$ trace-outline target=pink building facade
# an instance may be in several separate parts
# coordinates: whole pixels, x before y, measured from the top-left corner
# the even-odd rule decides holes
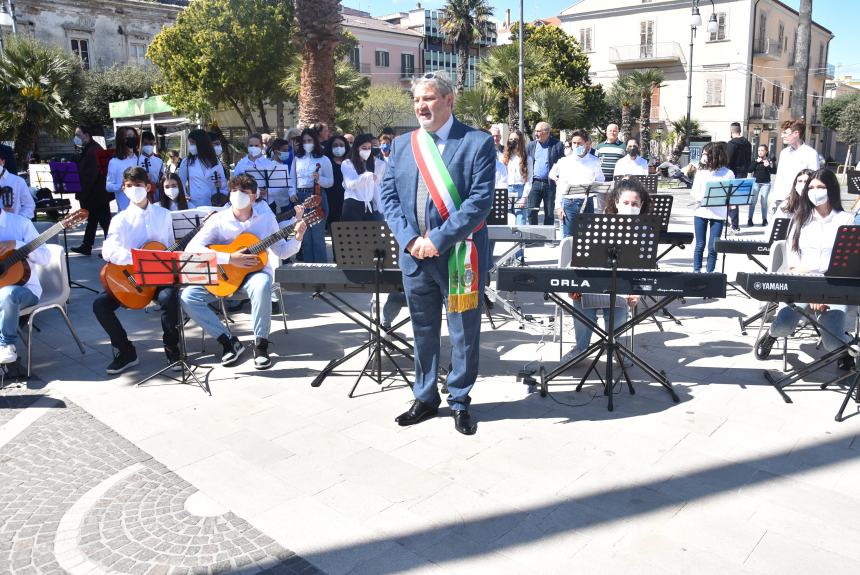
[[[342,11],[344,28],[354,35],[358,40],[358,45],[349,56],[351,63],[360,73],[369,77],[373,85],[388,84],[408,88],[413,77],[422,72],[424,36],[418,32],[373,18],[368,13],[344,7]]]

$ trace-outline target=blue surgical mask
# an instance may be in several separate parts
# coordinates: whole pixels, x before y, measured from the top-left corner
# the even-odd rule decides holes
[[[577,146],[574,150],[575,154],[579,156],[584,156],[586,152],[586,150],[585,146],[579,145],[581,146]]]
[[[382,152],[386,153],[390,152],[391,147],[390,144],[385,143],[387,144],[381,144],[380,148]]]
[[[280,152],[279,154],[279,158],[282,163],[284,163],[288,162],[289,158],[289,152]]]

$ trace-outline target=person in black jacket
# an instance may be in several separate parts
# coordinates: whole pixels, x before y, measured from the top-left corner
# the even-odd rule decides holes
[[[80,246],[74,247],[69,251],[84,255],[90,255],[95,240],[96,228],[100,225],[106,238],[111,219],[110,204],[110,198],[105,187],[106,175],[99,165],[98,152],[103,149],[100,144],[93,140],[94,127],[78,126],[75,131],[74,142],[80,149],[78,168],[81,186],[81,192],[76,195],[82,208],[88,209],[89,214],[83,240]]]
[[[4,144],[0,144],[0,156],[5,160],[4,165],[6,170],[11,174],[17,175],[18,173],[17,165],[15,157],[14,149]]]
[[[533,174],[530,191],[527,200],[529,225],[537,225],[538,208],[542,202],[544,207],[544,225],[554,225],[554,210],[556,187],[555,181],[549,178],[549,173],[557,161],[564,157],[564,145],[557,139],[550,136],[550,125],[546,122],[539,122],[535,128],[535,140],[529,143],[526,151],[528,166],[528,173]]]
[[[762,218],[762,226],[767,226],[768,199],[771,183],[771,176],[776,173],[776,163],[775,159],[769,156],[767,145],[762,144],[758,146],[756,159],[753,165],[753,175],[755,179],[755,183],[753,189],[753,200],[749,208],[748,221],[747,226],[754,226],[753,221],[756,205],[760,203]]]
[[[746,178],[752,169],[751,165],[752,159],[752,148],[750,143],[746,138],[741,135],[741,127],[739,123],[733,122],[730,129],[731,133],[731,138],[727,144],[728,162],[728,167],[738,179]],[[729,208],[728,216],[731,222],[731,228],[734,233],[740,231],[739,222],[739,209],[736,205]]]

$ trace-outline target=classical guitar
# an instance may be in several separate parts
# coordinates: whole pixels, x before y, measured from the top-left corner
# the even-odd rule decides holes
[[[292,235],[297,222],[281,229],[262,240],[249,233],[240,234],[229,244],[215,244],[208,246],[211,250],[219,252],[232,253],[245,249],[249,253],[257,255],[260,263],[252,268],[240,268],[229,264],[219,265],[219,284],[205,287],[209,292],[218,297],[228,297],[238,290],[248,274],[261,270],[267,265],[268,257],[267,249],[275,243]],[[324,221],[324,214],[320,208],[314,208],[304,213],[302,219],[309,227]]]
[[[12,285],[25,285],[31,276],[31,269],[27,257],[35,250],[65,229],[75,227],[86,221],[89,214],[86,209],[80,209],[67,216],[61,221],[53,225],[31,241],[17,249],[8,250],[0,254],[0,288]]]

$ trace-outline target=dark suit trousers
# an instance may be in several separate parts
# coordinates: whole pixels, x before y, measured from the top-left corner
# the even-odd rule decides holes
[[[93,302],[93,311],[98,321],[110,338],[112,347],[122,350],[132,345],[125,330],[117,317],[116,312],[121,306],[114,298],[103,291]],[[156,293],[156,299],[159,303],[164,345],[173,348],[179,346],[180,336],[178,329],[179,315],[179,305],[175,287],[161,287]]]
[[[543,202],[544,213],[543,225],[553,225],[554,219],[555,181],[544,182],[536,180],[532,182],[532,186],[527,198],[528,214],[528,221],[530,225],[538,225],[538,208]]]
[[[441,272],[441,266],[429,262],[420,264],[418,273],[412,276],[402,275],[414,333],[415,377],[413,392],[416,399],[433,406],[437,406],[442,402],[437,387],[437,380],[441,343],[441,319],[443,305],[447,303],[448,287],[447,274]],[[446,379],[449,392],[448,403],[452,409],[468,409],[471,400],[469,394],[478,376],[481,317],[480,304],[476,309],[461,313],[447,313],[449,337],[452,350],[452,370]],[[485,283],[481,277],[479,303]]]
[[[101,202],[90,203],[82,200],[81,205],[89,211],[89,214],[83,240],[81,245],[91,249],[94,244],[97,227],[101,226],[105,238],[108,232],[111,219],[110,204]]]

